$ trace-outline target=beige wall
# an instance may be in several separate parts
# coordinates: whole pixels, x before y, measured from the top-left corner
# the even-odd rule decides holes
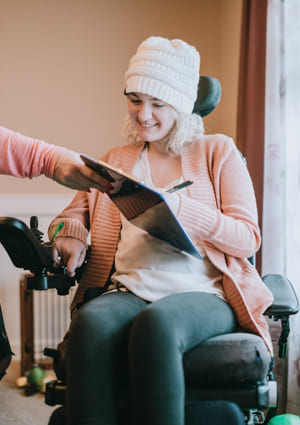
[[[150,0],[51,0],[0,0],[0,124],[16,131],[98,157],[111,147],[122,143],[119,135],[121,121],[126,112],[126,103],[123,95],[123,75],[129,60],[141,41],[151,35],[158,35],[170,38],[181,38],[196,46],[201,55],[201,75],[215,75],[222,83],[222,101],[214,113],[204,120],[208,132],[223,132],[235,138],[237,100],[240,27],[242,0]],[[68,190],[43,177],[30,181],[1,176],[0,193],[67,193]]]

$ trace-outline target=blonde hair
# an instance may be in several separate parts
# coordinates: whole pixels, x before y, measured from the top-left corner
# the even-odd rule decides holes
[[[204,134],[204,126],[202,118],[198,115],[193,113],[191,114],[180,113],[173,108],[175,119],[175,124],[167,137],[168,137],[167,151],[180,155],[185,145],[194,141],[199,137]],[[141,140],[138,135],[137,131],[129,115],[127,115],[123,121],[122,130],[122,135],[126,142],[134,144],[138,146],[145,143],[145,140]]]

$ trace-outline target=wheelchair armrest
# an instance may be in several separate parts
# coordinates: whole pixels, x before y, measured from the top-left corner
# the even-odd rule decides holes
[[[285,358],[286,354],[287,342],[290,330],[289,320],[289,316],[296,314],[299,310],[299,300],[290,281],[281,275],[277,274],[269,274],[263,277],[263,280],[266,285],[272,292],[274,299],[272,305],[268,308],[264,314],[276,321],[280,319],[282,328],[280,337],[278,343],[279,349],[278,358]]]
[[[41,243],[37,236],[30,230],[24,222],[18,219],[10,217],[0,217],[0,241],[6,250],[14,265],[19,268],[33,271],[40,267],[52,268],[52,262],[53,264],[51,250],[47,245]]]
[[[283,317],[287,317],[296,314],[299,310],[299,301],[297,296],[291,283],[288,279],[281,275],[277,274],[269,274],[263,277],[263,281],[273,294],[274,299],[272,305],[266,310],[265,315],[275,318],[277,320]]]

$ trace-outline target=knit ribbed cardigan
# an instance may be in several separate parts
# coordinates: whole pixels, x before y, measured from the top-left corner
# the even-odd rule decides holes
[[[272,301],[272,295],[265,285],[254,267],[247,259],[257,251],[260,245],[260,233],[257,221],[257,210],[254,192],[251,180],[245,165],[232,139],[222,135],[203,135],[197,140],[186,145],[182,154],[182,162],[183,178],[195,182],[189,187],[190,197],[176,193],[181,198],[177,218],[183,227],[194,241],[200,240],[210,260],[223,274],[223,287],[227,300],[234,310],[241,327],[250,332],[261,336],[272,354],[272,346],[267,323],[263,314]],[[90,193],[78,192],[70,204],[49,226],[49,238],[52,239],[59,222],[64,221],[65,225],[58,236],[72,236],[86,243],[89,229],[91,233],[91,251],[88,263],[79,284],[71,306],[72,311],[82,297],[87,287],[104,285],[111,272],[119,239],[121,224],[119,211],[107,195],[93,189]],[[127,145],[111,149],[102,159],[114,166],[130,174],[144,146]]]

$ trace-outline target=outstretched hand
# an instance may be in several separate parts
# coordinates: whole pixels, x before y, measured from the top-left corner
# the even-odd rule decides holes
[[[72,189],[84,191],[88,191],[91,187],[97,189],[103,192],[107,192],[109,189],[109,182],[97,173],[86,166],[81,159],[78,153],[64,148],[61,152],[55,165],[53,179],[57,182]]]
[[[63,237],[57,237],[52,247],[52,253],[54,264],[58,264],[56,265],[59,266],[63,265],[67,267],[67,275],[74,278],[76,269],[80,267],[83,263],[85,258],[86,252],[86,247],[84,243],[78,239],[71,237]]]

